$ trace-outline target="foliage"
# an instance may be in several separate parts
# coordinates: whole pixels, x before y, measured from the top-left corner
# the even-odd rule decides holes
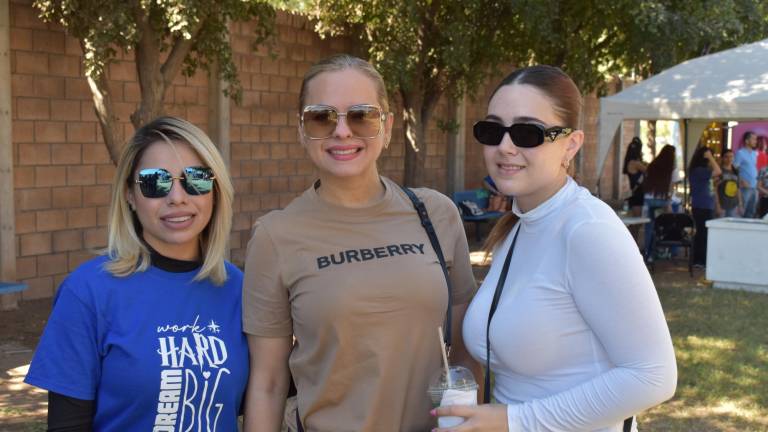
[[[108,65],[115,60],[118,50],[134,52],[142,95],[142,102],[131,119],[136,128],[162,113],[162,103],[165,92],[179,72],[190,77],[199,67],[208,70],[215,64],[221,77],[229,83],[231,94],[238,95],[240,87],[228,37],[228,22],[238,20],[252,20],[257,42],[262,42],[274,33],[274,13],[273,6],[264,1],[216,0],[35,0],[34,4],[44,20],[58,22],[73,36],[79,40],[84,53],[85,72],[94,95],[94,102],[111,156],[115,160],[119,144],[115,130],[113,109],[107,86]]]

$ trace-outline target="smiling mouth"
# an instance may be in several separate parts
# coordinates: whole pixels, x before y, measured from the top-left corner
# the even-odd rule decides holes
[[[168,222],[177,223],[186,222],[186,221],[191,219],[193,217],[189,215],[188,216],[172,217],[168,218],[164,218],[162,219]]]
[[[339,155],[343,156],[344,155],[348,155],[356,153],[362,150],[361,148],[356,148],[352,149],[332,149],[328,150],[329,153],[333,155]]]

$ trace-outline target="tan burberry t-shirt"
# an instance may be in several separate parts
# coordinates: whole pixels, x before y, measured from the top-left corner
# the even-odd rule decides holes
[[[290,357],[290,367],[298,389],[298,407],[305,430],[328,432],[360,431],[423,432],[434,426],[428,412],[432,406],[426,392],[430,376],[441,367],[437,327],[443,323],[448,294],[439,262],[410,200],[393,181],[382,179],[387,189],[381,200],[366,208],[352,209],[336,206],[321,199],[314,188],[310,188],[283,210],[271,212],[258,220],[248,247],[244,282],[243,321],[245,333],[269,337],[296,335],[297,344]],[[467,242],[459,214],[452,201],[440,193],[427,189],[415,189],[416,194],[424,201],[436,230],[452,279],[454,304],[467,304],[476,288],[469,261]]]

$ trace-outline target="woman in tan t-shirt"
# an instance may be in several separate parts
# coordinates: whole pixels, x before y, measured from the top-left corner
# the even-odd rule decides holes
[[[429,415],[430,401],[426,391],[430,377],[441,367],[437,328],[443,323],[448,303],[448,292],[440,264],[411,202],[397,184],[379,175],[376,162],[390,140],[393,123],[382,78],[369,63],[346,54],[320,61],[305,74],[299,99],[301,143],[316,167],[319,180],[284,209],[271,212],[258,220],[248,247],[245,272],[243,306],[244,331],[248,334],[251,358],[245,417],[246,431],[279,431],[291,372],[297,387],[298,417],[305,431],[341,432],[382,431],[422,432],[435,426]],[[476,288],[471,269],[466,238],[458,211],[450,199],[432,190],[420,188],[413,190],[428,208],[451,274],[453,310],[453,361],[476,367],[467,355],[458,330],[467,305]]]

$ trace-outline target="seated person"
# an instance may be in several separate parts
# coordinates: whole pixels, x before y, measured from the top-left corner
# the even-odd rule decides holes
[[[490,176],[486,176],[483,180],[483,188],[489,191],[490,194],[489,199],[489,203],[487,211],[493,211],[506,212],[511,209],[511,197],[505,195],[498,190],[493,180]]]

